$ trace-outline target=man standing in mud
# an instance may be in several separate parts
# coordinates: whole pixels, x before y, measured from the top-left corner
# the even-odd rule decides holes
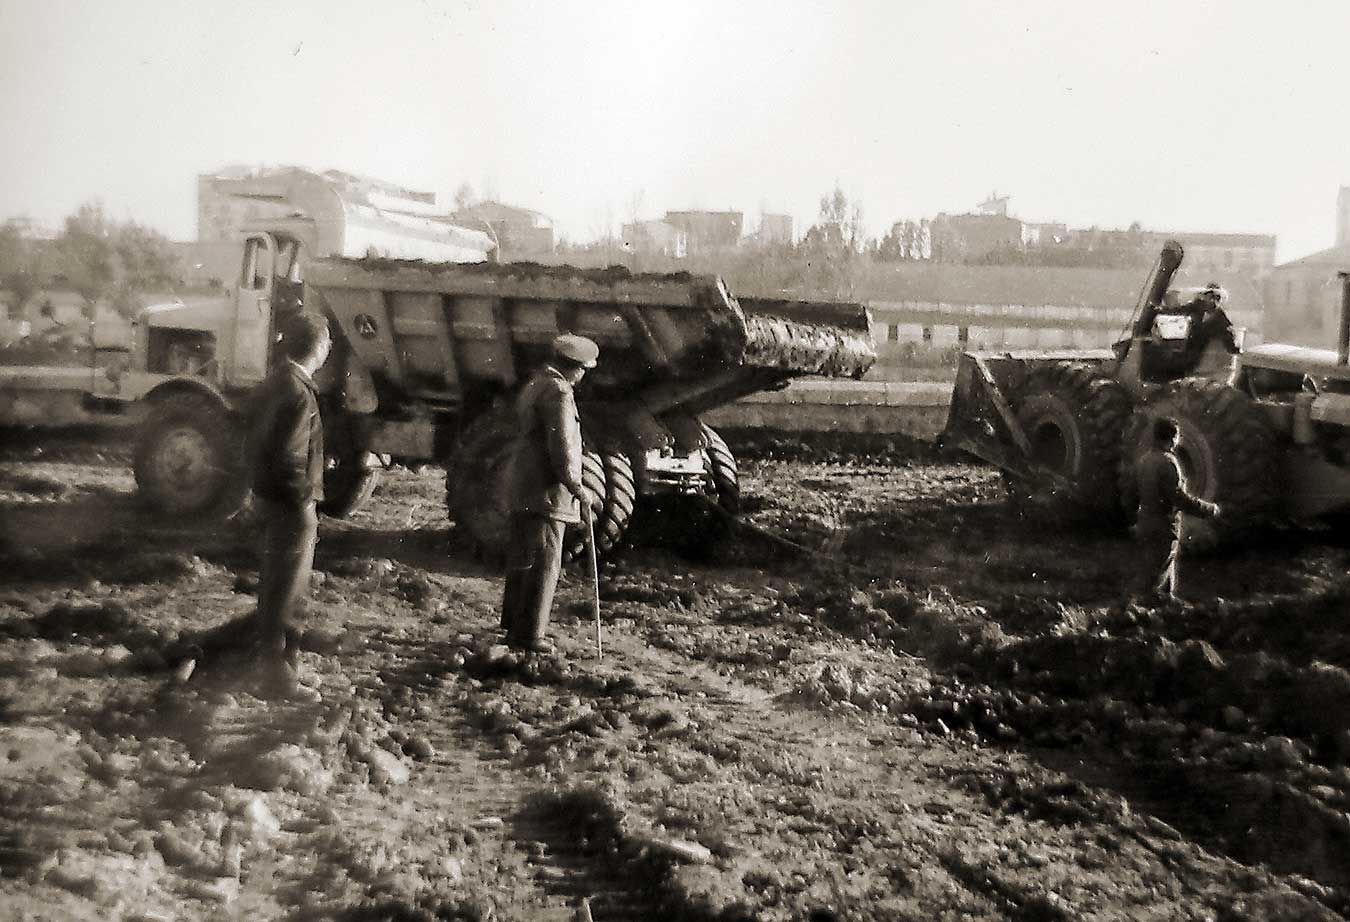
[[[1164,417],[1154,420],[1151,432],[1153,445],[1137,466],[1139,505],[1135,531],[1140,553],[1138,564],[1141,596],[1148,603],[1164,603],[1178,601],[1178,560],[1180,548],[1180,516],[1182,512],[1206,518],[1219,515],[1219,506],[1189,493],[1176,453],[1180,433],[1175,422]]]
[[[501,622],[509,647],[530,651],[546,651],[550,648],[544,638],[561,569],[565,525],[589,520],[590,510],[582,495],[582,435],[573,390],[588,369],[595,367],[600,349],[590,338],[565,334],[552,340],[552,359],[533,373],[518,395],[515,406],[517,431],[512,450],[508,479],[511,520]]]
[[[316,701],[319,693],[302,685],[295,668],[296,649],[291,638],[293,616],[308,592],[317,536],[317,502],[322,499],[324,458],[322,425],[313,374],[325,363],[331,348],[331,337],[325,317],[309,313],[293,314],[280,341],[285,359],[276,365],[258,392],[249,444],[253,473],[252,488],[266,524],[258,594],[256,633],[260,652],[261,690],[271,697]]]

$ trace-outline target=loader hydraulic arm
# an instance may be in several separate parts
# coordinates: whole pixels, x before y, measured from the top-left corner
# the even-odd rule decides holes
[[[1135,320],[1131,330],[1132,337],[1140,337],[1147,336],[1151,330],[1155,319],[1158,307],[1162,302],[1174,275],[1182,263],[1184,252],[1182,245],[1178,241],[1170,240],[1165,243],[1142,291],[1134,312]]]

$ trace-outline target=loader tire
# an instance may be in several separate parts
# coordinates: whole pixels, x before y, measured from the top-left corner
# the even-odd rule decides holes
[[[1183,516],[1182,533],[1183,549],[1189,552],[1207,551],[1250,529],[1270,513],[1279,487],[1276,436],[1260,409],[1245,393],[1219,382],[1192,378],[1175,381],[1136,409],[1125,434],[1120,473],[1120,492],[1131,520],[1137,512],[1138,494],[1137,463],[1150,450],[1152,422],[1162,416],[1175,421],[1181,435],[1177,455],[1191,493],[1220,505],[1222,515],[1212,520]]]
[[[1056,519],[1118,519],[1121,510],[1118,483],[1122,434],[1131,413],[1131,399],[1122,385],[1087,364],[1067,363],[1037,367],[1030,372],[1016,402],[1016,415],[1032,446],[1033,459],[1068,480],[1071,485],[1063,494],[1048,487],[1038,492],[1038,503],[1030,504],[1031,493],[1008,477],[1010,498],[1025,510],[1033,508]]]
[[[154,511],[165,516],[209,520],[227,517],[240,510],[248,491],[238,429],[228,410],[217,401],[199,393],[170,394],[154,402],[137,435],[132,469],[139,492]]]

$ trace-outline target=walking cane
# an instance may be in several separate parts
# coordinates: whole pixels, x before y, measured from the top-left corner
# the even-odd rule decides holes
[[[592,604],[595,626],[595,641],[597,660],[601,660],[603,656],[602,647],[600,611],[600,598],[598,576],[598,558],[595,541],[593,517],[591,510],[587,507],[586,514],[588,555],[592,580]]]

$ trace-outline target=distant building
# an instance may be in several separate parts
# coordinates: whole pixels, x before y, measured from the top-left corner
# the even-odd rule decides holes
[[[499,244],[502,261],[527,260],[549,255],[554,251],[555,241],[553,222],[549,217],[539,212],[494,201],[484,201],[452,213],[451,218],[467,227],[482,229],[485,224]]]
[[[777,214],[763,213],[761,217],[759,229],[755,236],[755,244],[762,246],[780,246],[792,244],[794,227],[792,216],[787,214]]]
[[[461,222],[453,214],[437,206],[435,193],[410,189],[385,181],[333,169],[322,173],[287,165],[255,167],[231,166],[197,176],[198,228],[197,241],[177,245],[183,282],[190,287],[217,287],[229,285],[238,268],[239,242],[248,229],[305,218],[311,228],[313,239],[306,238],[306,246],[358,248],[346,256],[386,251],[391,228],[406,258],[445,258],[445,240],[467,240],[466,247],[491,252],[495,239],[480,222]],[[333,250],[326,249],[318,255],[335,255]],[[334,228],[344,228],[337,237]]]
[[[1090,251],[1101,249],[1136,250],[1142,261],[1151,261],[1169,239],[1182,243],[1185,253],[1184,268],[1188,275],[1210,273],[1237,273],[1254,280],[1262,279],[1273,267],[1276,242],[1275,235],[1254,234],[1144,230],[1136,224],[1127,229],[1068,229],[1068,248]]]
[[[1159,250],[1166,239],[1179,240],[1185,251],[1185,266],[1191,272],[1216,271],[1231,271],[1241,273],[1255,279],[1264,278],[1274,267],[1276,240],[1274,235],[1228,233],[1146,232],[1150,250]]]
[[[339,189],[347,195],[367,199],[374,198],[396,211],[402,207],[415,213],[425,213],[435,208],[435,193],[411,190],[385,181],[334,170],[319,173],[293,166],[256,167],[234,165],[197,176],[198,219],[196,239],[200,242],[236,242],[248,226],[287,217],[296,212],[296,185],[318,179]]]
[[[1341,282],[1337,273],[1350,270],[1350,245],[1340,245],[1276,266],[1265,279],[1265,339],[1269,341],[1331,349],[1335,347],[1341,308]]]
[[[690,254],[702,253],[734,247],[738,244],[742,235],[743,213],[738,211],[666,211],[664,222],[685,232],[687,239],[687,247]]]
[[[624,224],[622,230],[622,245],[625,250],[635,255],[657,255],[680,259],[688,256],[688,234],[682,229],[662,220],[649,220]]]
[[[977,261],[991,253],[1012,249],[1020,249],[1023,245],[1023,222],[1006,214],[988,213],[971,213],[951,215],[940,212],[931,223],[931,242],[933,258],[944,261]]]
[[[987,199],[976,206],[975,213],[982,215],[1008,216],[1010,197],[1006,195],[1000,197],[995,191]]]
[[[1033,223],[1023,222],[1022,229],[1022,239],[1025,246],[1043,246],[1047,247],[1063,245],[1069,240],[1069,233],[1067,225],[1061,222],[1045,222]]]

